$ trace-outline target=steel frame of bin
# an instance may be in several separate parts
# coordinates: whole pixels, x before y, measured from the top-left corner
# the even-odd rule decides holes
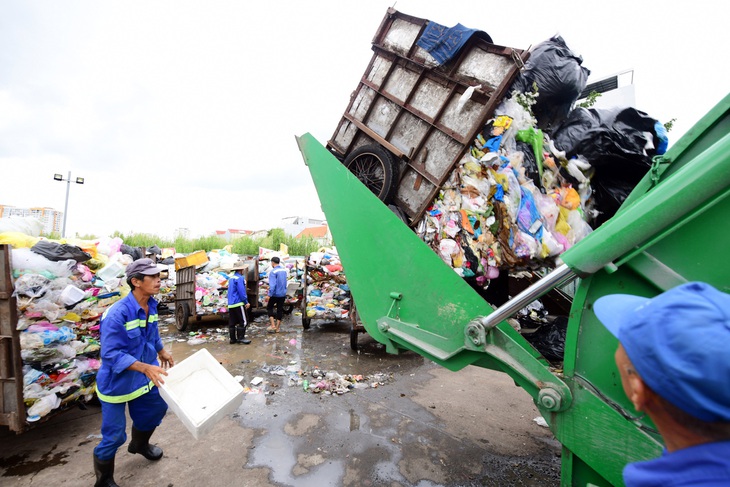
[[[425,52],[415,45],[429,21],[408,15],[389,8],[372,42],[374,54],[335,131],[327,146],[337,157],[343,160],[356,148],[374,141],[396,155],[400,162],[395,175],[399,189],[394,201],[409,216],[412,226],[418,222],[475,138],[492,115],[519,71],[529,56],[529,52],[493,44],[478,36],[472,36],[459,51],[456,57],[443,66],[433,67],[424,64],[425,59],[417,56]],[[497,87],[483,87],[474,91],[471,99],[482,107],[473,124],[461,134],[442,123],[444,115],[449,107],[455,103],[468,87],[479,81],[456,77],[463,62],[477,49],[509,58],[514,64]],[[450,160],[441,162],[440,174],[431,173],[426,166],[428,151],[425,146],[432,136],[441,132],[460,147]],[[412,105],[414,97],[426,80],[447,87],[448,93],[432,117]],[[406,54],[391,51],[383,44],[393,24],[400,21],[420,26],[420,30]],[[427,127],[418,141],[406,152],[390,142],[395,130],[401,127],[400,122],[409,114]],[[384,136],[380,135],[368,125],[371,114],[382,98],[398,106],[399,110]],[[416,73],[417,77],[404,101],[384,90],[397,67]],[[365,89],[372,90],[375,94],[367,110],[360,119],[352,115],[354,103],[362,98],[358,96]],[[401,185],[410,184],[411,178],[414,192],[419,191],[424,180],[433,186],[425,195],[416,195],[414,204],[405,201]],[[389,60],[391,64],[379,85],[368,79],[376,61],[382,58]],[[339,134],[346,132],[347,123],[354,125],[357,129],[348,146],[343,148],[338,142]]]
[[[0,247],[0,425],[7,425],[11,431],[19,433],[27,429],[26,416],[23,394],[23,381],[22,362],[19,335],[17,328],[18,319],[17,310],[17,301],[13,294],[14,290],[12,278],[11,251],[12,246],[3,243]]]

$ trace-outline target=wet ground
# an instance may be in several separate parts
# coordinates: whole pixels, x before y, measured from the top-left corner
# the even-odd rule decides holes
[[[169,486],[245,485],[250,486],[500,486],[511,485],[546,486],[559,485],[560,447],[548,429],[539,426],[532,420],[539,415],[529,396],[504,374],[473,367],[451,373],[413,353],[390,355],[366,334],[359,336],[359,351],[350,350],[349,322],[330,323],[314,320],[310,329],[303,331],[299,316],[286,317],[280,334],[267,334],[262,316],[250,326],[251,345],[229,345],[225,323],[209,323],[195,335],[177,332],[172,323],[162,329],[163,339],[178,362],[203,347],[210,351],[244,387],[247,393],[237,413],[220,421],[211,432],[196,441],[171,411],[152,439],[166,451],[163,460],[150,462],[121,448],[117,454],[115,478],[120,485]],[[19,436],[0,435],[0,485],[34,486],[39,485],[94,485],[90,453],[99,439],[100,416],[98,406],[90,405],[86,411],[70,411]],[[352,388],[336,388],[347,377]],[[305,381],[320,389],[304,391]]]

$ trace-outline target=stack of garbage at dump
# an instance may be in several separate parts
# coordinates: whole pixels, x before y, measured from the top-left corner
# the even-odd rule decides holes
[[[130,291],[123,277],[126,266],[132,262],[132,256],[122,251],[122,240],[117,238],[94,241],[70,240],[61,243],[23,234],[0,233],[0,242],[12,245],[12,273],[17,307],[19,335],[24,378],[24,401],[27,408],[27,421],[34,422],[49,414],[53,410],[78,402],[89,401],[94,395],[95,377],[100,365],[99,320],[105,310]]]
[[[306,317],[312,319],[344,319],[348,318],[351,305],[351,294],[346,279],[344,271],[335,248],[324,248],[312,253],[307,258],[306,309]]]
[[[196,314],[201,315],[227,313],[227,287],[231,272],[229,269],[239,260],[244,260],[244,256],[230,252],[230,247],[206,252],[207,262],[196,267],[195,276],[195,290]]]
[[[595,109],[571,108],[585,87],[589,71],[581,66],[582,58],[573,54],[562,39],[558,35],[536,46],[524,68],[510,89],[510,96],[502,101],[448,179],[416,228],[417,233],[449,265],[461,276],[484,286],[505,271],[554,267],[562,253],[587,235],[596,226],[610,218],[651,166],[653,156],[663,154],[667,146],[666,132],[660,122],[633,108]],[[473,91],[469,88],[463,96],[465,102]]]

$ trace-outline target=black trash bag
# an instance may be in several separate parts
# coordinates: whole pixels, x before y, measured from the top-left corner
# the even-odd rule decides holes
[[[151,255],[161,255],[162,253],[161,249],[156,245],[150,246],[152,247],[147,248],[147,253]]]
[[[568,319],[567,316],[558,316],[549,318],[547,323],[541,324],[537,330],[531,333],[526,333],[522,336],[529,342],[549,361],[562,361],[564,356],[565,348],[565,340],[567,332]],[[522,324],[522,319],[518,319]]]
[[[140,259],[145,257],[143,252],[141,248],[137,247],[132,247],[125,244],[121,244],[120,250],[122,254],[130,255],[133,261]]]
[[[55,262],[67,260],[74,260],[79,263],[81,263],[89,260],[93,257],[84,251],[79,247],[67,244],[61,244],[45,240],[39,240],[30,250],[38,254],[43,256],[49,260]]]
[[[170,265],[175,263],[175,261],[174,257],[170,256],[160,261],[159,263],[167,265]]]
[[[556,148],[565,152],[568,159],[581,154],[596,170],[591,182],[594,190],[596,209],[600,212],[597,223],[601,223],[613,216],[630,192],[649,170],[661,140],[656,131],[657,120],[632,107],[620,107],[609,109],[588,109],[580,107],[573,110],[569,115],[555,130],[552,135]]]
[[[564,119],[568,114],[573,104],[579,97],[586,86],[590,70],[582,66],[582,57],[575,54],[570,50],[561,36],[555,36],[550,39],[539,44],[532,50],[529,58],[520,74],[510,88],[510,93],[515,90],[523,93],[532,92],[534,82],[538,89],[538,96],[535,104],[532,108],[538,123],[538,127],[542,129],[549,129]]]

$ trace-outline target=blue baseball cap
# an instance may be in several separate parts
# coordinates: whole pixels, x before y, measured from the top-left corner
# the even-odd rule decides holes
[[[674,405],[698,419],[709,422],[730,422],[730,296],[705,283],[691,282],[676,287],[652,298],[621,294],[609,295],[599,298],[593,308],[596,315],[609,331],[619,340],[639,375],[651,389]]]

